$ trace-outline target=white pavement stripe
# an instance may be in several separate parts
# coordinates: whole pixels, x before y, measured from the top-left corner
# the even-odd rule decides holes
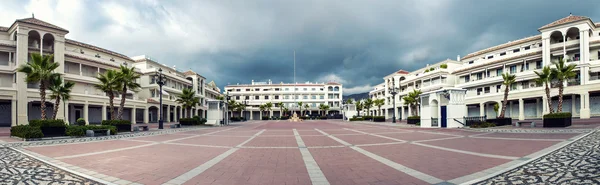
[[[207,135],[217,133],[226,131],[239,128],[241,127],[233,127],[235,128],[230,128],[216,131],[202,134],[192,136],[181,138],[169,140],[161,142],[162,143],[167,143],[177,141],[193,138]]]
[[[466,136],[458,135],[443,133],[434,132],[424,131],[418,131],[418,132],[430,134],[444,135],[451,136],[459,136],[464,137]]]
[[[130,147],[116,149],[110,150],[106,150],[98,152],[87,153],[75,155],[67,156],[55,157],[55,159],[64,159],[80,157],[95,155],[108,153],[121,151],[133,149],[145,147],[150,146],[157,145],[160,143],[151,143],[149,144],[141,145]]]
[[[401,142],[407,142],[407,141],[394,138],[386,136],[384,136],[376,134],[369,133],[361,131],[345,128],[344,129],[360,133],[373,136],[387,139],[396,141]]]
[[[336,137],[329,134],[318,129],[314,129],[341,143],[342,144],[346,145],[358,152],[371,158],[379,162],[397,170],[424,181],[431,184],[435,184],[440,183],[445,181],[442,180],[437,178],[421,172],[407,167],[380,156],[367,151],[359,147],[355,146],[350,146],[351,144],[348,143]]]
[[[514,140],[531,141],[564,141],[567,139],[544,139],[526,138],[507,138],[489,137],[472,137],[472,138],[489,139],[506,140]]]
[[[328,185],[330,184],[315,160],[306,146],[301,137],[296,129],[293,129],[294,134],[300,151],[304,162],[308,172],[310,178],[313,185]]]
[[[218,163],[239,149],[238,147],[240,147],[253,139],[264,132],[265,130],[263,129],[250,138],[238,145],[234,148],[232,148],[212,159],[197,167],[181,175],[165,183],[166,184],[183,184],[188,181],[194,177],[199,175],[205,171]]]
[[[496,158],[503,159],[514,160],[519,159],[519,157],[507,156],[480,153],[467,151],[454,149],[436,146],[420,143],[415,142],[411,144],[413,144],[421,146],[433,148],[443,150],[459,153],[467,154],[485,157]]]

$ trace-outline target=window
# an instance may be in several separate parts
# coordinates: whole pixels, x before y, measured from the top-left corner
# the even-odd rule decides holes
[[[265,100],[268,100],[269,98],[269,96],[265,96]]]
[[[542,61],[537,61],[536,64],[536,69],[541,69],[542,67]]]
[[[525,70],[529,70],[529,62],[528,62],[526,63],[525,64]]]
[[[255,91],[260,91],[260,89],[259,88],[255,88]]]
[[[466,83],[470,81],[470,76],[468,75],[466,76],[464,76],[465,82]]]
[[[528,50],[532,47],[529,46],[527,46],[523,48],[525,49],[523,50]]]
[[[298,95],[294,95],[295,100],[296,99],[299,99],[299,96]]]
[[[308,99],[308,97],[309,96],[305,95],[304,94],[303,99]]]
[[[539,42],[538,47],[542,47],[542,43],[540,43]]]
[[[502,56],[506,55],[506,52],[502,52],[501,54],[500,52],[500,56]]]
[[[151,93],[151,97],[156,97],[156,90],[152,90]]]
[[[490,77],[490,71],[488,69],[486,72],[486,77]]]
[[[247,89],[244,91],[250,91],[252,89]]]
[[[488,56],[487,59],[491,59],[495,56],[491,55],[493,56]]]
[[[501,86],[503,85],[497,85],[496,87],[496,91],[497,93],[501,92]]]
[[[485,87],[484,89],[484,93],[490,93],[490,87]]]
[[[285,88],[285,91],[289,91],[289,88]]]
[[[258,100],[260,99],[259,96],[254,96],[256,97],[253,99]]]
[[[312,103],[312,107],[316,107],[316,103]]]
[[[481,73],[477,73],[477,80],[481,80],[483,77],[483,72]]]
[[[497,69],[497,75],[495,76],[502,76],[503,70],[504,69]]]
[[[514,49],[513,52],[514,53],[520,52],[520,49]]]
[[[236,100],[240,100],[240,96],[236,96]]]
[[[279,91],[280,89],[279,88],[275,88],[275,91]]]
[[[310,89],[313,91],[314,91],[317,89],[315,88]]]
[[[298,91],[298,88],[295,88],[295,91]]]
[[[320,91],[323,91],[325,89],[321,88],[320,87]],[[600,52],[599,51],[599,53],[600,53]]]
[[[513,90],[517,90],[517,83],[513,83],[513,85],[512,83],[510,89]]]
[[[275,94],[274,99],[279,99],[279,97],[280,96],[276,95]]]
[[[285,99],[289,99],[289,95],[285,95],[284,98]]]
[[[475,62],[473,61],[469,61],[468,64],[473,64]]]
[[[307,91],[307,88],[303,88],[304,91]]]
[[[250,98],[250,96],[245,96],[245,100],[249,100]]]
[[[517,72],[517,66],[515,65],[511,66],[510,67],[510,73],[513,74]]]
[[[312,95],[311,99],[316,99],[316,95]]]
[[[320,95],[320,99],[324,99],[324,95]]]
[[[236,92],[240,92],[242,90],[240,89],[236,89]]]
[[[482,88],[477,88],[477,95],[481,95],[482,91]]]

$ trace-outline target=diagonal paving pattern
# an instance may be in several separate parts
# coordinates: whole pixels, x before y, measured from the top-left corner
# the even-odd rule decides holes
[[[318,120],[299,123],[279,121],[246,122],[225,127],[194,129],[184,129],[156,134],[144,134],[112,139],[100,138],[96,140],[85,139],[53,142],[48,141],[32,144],[20,144],[28,147],[15,151],[63,168],[67,174],[107,184],[328,184],[336,185],[367,184],[471,184],[483,180],[484,184],[513,182],[517,179],[525,179],[522,174],[528,174],[527,179],[538,178],[545,182],[574,182],[594,183],[593,170],[599,171],[593,158],[573,159],[565,170],[588,170],[588,172],[566,174],[562,181],[551,181],[557,178],[546,173],[532,176],[531,171],[539,166],[530,167],[515,173],[513,168],[534,163],[537,158],[575,141],[582,141],[595,135],[585,135],[582,129],[539,130],[497,129],[478,130],[458,129],[428,129],[403,125],[343,122],[328,120]],[[597,156],[597,143],[588,140],[575,149],[562,151],[559,156],[567,156],[572,154]],[[500,179],[499,172],[514,177],[509,179]],[[542,164],[552,166],[551,162],[560,160],[549,159]],[[522,182],[540,182],[530,180]]]

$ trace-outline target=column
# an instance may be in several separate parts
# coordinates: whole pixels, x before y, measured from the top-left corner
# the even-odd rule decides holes
[[[17,124],[17,102],[14,98],[12,101],[11,99],[11,126],[16,126]]]
[[[172,106],[168,105],[166,107],[166,111],[164,110],[166,114],[164,117],[164,120],[167,122],[171,122],[170,117],[170,107]],[[175,108],[175,114],[177,110]]]
[[[524,110],[524,101],[521,97],[521,99],[519,99],[519,120],[523,120],[525,119]]]
[[[544,96],[542,99],[543,101],[542,100],[543,113],[542,111],[543,115],[544,115],[549,113],[548,98]]]
[[[512,113],[513,111],[513,101],[509,101],[509,104],[507,110],[509,113],[510,114],[505,114],[505,116],[508,115],[509,117],[513,117]],[[501,111],[501,105],[503,104],[499,104],[499,111]],[[519,102],[520,104],[520,101]]]
[[[107,107],[105,103],[102,105],[102,108],[101,113],[102,111],[102,116],[101,120],[107,120]],[[65,111],[67,111],[66,109]],[[68,104],[67,105],[68,107]]]
[[[270,110],[269,117],[273,117],[273,110]]]
[[[131,122],[132,124],[136,124],[137,120],[136,122],[136,114],[137,116],[136,111],[136,106],[134,105],[131,112]]]
[[[575,102],[576,98],[575,94],[572,94],[571,97],[571,109],[570,111],[574,117],[575,114],[576,112],[575,104],[576,106]]]
[[[398,108],[396,107],[394,107],[393,110],[396,117],[397,120],[399,115],[398,112]]]
[[[544,38],[542,42],[542,56],[543,54],[542,63],[542,67],[551,64],[549,63],[551,58],[550,55],[551,55],[550,48],[550,38]]]
[[[252,110],[248,111],[250,112],[249,120],[253,120],[253,111]]]
[[[536,117],[539,118],[542,116],[540,115],[542,111],[541,111],[539,107],[540,107],[540,98],[536,98]]]
[[[86,125],[89,125],[89,105],[86,101],[83,108],[83,118],[85,119]]]
[[[414,116],[412,110],[411,106],[407,106],[408,110],[408,116]]]
[[[28,124],[28,109],[27,88],[27,84],[25,81],[26,76],[25,73],[17,72],[16,75],[17,97],[16,105],[17,111],[17,125],[24,125]],[[18,28],[17,33],[16,50],[15,65],[19,66],[28,62],[28,36],[27,31],[21,28]]]
[[[143,123],[147,123],[145,124],[149,123],[149,107],[145,107],[144,109],[143,118]]]
[[[259,111],[259,114],[260,118],[258,119],[262,120],[263,114],[262,116],[263,112],[264,111]]]
[[[176,114],[174,115],[179,115],[179,118],[182,118],[184,114],[184,111],[182,107],[177,108],[176,106],[175,108]],[[178,118],[173,118],[176,119]]]
[[[485,116],[486,115],[485,112],[485,103],[480,103],[480,116]]]
[[[566,56],[566,41],[567,43],[566,37],[566,33],[567,32],[563,33],[563,59],[567,60],[565,59],[567,59]]]
[[[591,115],[590,110],[590,100],[589,93],[585,92],[587,93],[584,93],[580,94],[580,119],[589,119]]]
[[[406,120],[407,118],[407,114],[405,114],[404,106],[401,106],[401,112],[402,112],[401,116],[403,120]]]

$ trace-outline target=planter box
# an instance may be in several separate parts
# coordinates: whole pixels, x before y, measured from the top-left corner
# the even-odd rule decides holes
[[[544,118],[543,121],[543,127],[566,127],[571,126],[572,122],[572,118]]]
[[[116,127],[118,133],[119,132],[131,132],[132,128],[133,127],[129,124],[120,124],[116,125],[112,125]]]
[[[512,125],[512,118],[496,118],[494,119],[487,119],[486,122],[493,123],[497,126]]]
[[[66,127],[40,127],[41,130],[44,135],[44,137],[56,137],[65,136],[66,134]]]
[[[420,119],[407,119],[407,124],[416,124],[420,122]]]

